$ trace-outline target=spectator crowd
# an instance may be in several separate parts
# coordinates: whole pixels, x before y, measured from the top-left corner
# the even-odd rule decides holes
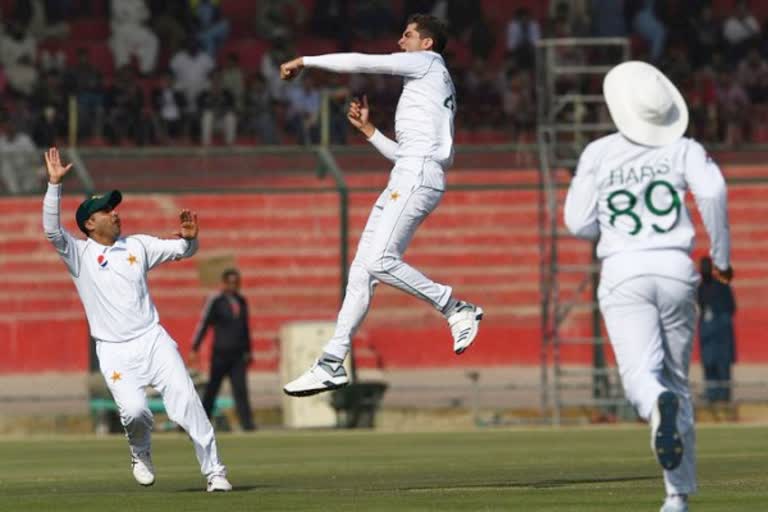
[[[323,90],[329,93],[330,135],[332,143],[343,144],[347,141],[346,105],[350,98],[365,93],[370,98],[376,124],[390,130],[401,83],[397,78],[367,75],[342,76],[312,72],[289,84],[279,79],[279,64],[296,55],[302,39],[327,40],[335,51],[394,51],[406,14],[426,11],[444,19],[452,36],[446,56],[459,92],[458,131],[496,133],[496,141],[532,141],[536,123],[535,44],[542,37],[629,37],[634,57],[659,65],[683,91],[691,110],[691,134],[706,142],[718,142],[735,147],[747,142],[768,142],[768,33],[746,0],[726,1],[727,11],[719,18],[710,0],[551,0],[538,18],[526,7],[517,7],[506,20],[487,10],[488,2],[457,0],[404,0],[399,12],[386,0],[316,0],[310,10],[301,0],[261,0],[252,13],[246,38],[264,43],[259,62],[243,62],[233,43],[235,21],[222,10],[223,0],[16,0],[4,2],[5,10],[0,15],[0,150],[33,146],[46,147],[67,138],[73,102],[77,107],[77,135],[81,144],[136,145],[162,144],[315,143],[319,140]],[[77,40],[71,29],[76,21],[97,19],[109,29],[105,39],[114,68],[108,72],[95,64],[87,44],[68,54],[61,49]],[[599,93],[600,80],[561,79],[557,92]],[[604,109],[564,111],[565,121],[607,119]],[[565,63],[592,62],[595,56],[579,49],[563,49],[558,60]]]

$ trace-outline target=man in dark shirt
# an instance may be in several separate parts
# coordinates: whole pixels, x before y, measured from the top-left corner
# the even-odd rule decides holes
[[[736,359],[734,332],[732,317],[735,313],[736,307],[734,297],[730,286],[712,278],[712,260],[708,257],[703,257],[700,262],[700,270],[702,279],[698,292],[698,301],[700,309],[699,330],[701,353],[701,361],[703,366],[706,389],[706,395],[709,402],[729,402],[731,398],[731,367]]]
[[[242,428],[247,431],[254,430],[254,426],[247,391],[247,368],[251,359],[248,308],[245,298],[239,293],[241,281],[239,272],[234,269],[228,269],[222,273],[223,288],[221,292],[210,297],[206,303],[193,339],[190,362],[193,366],[198,360],[198,351],[209,326],[213,326],[214,336],[209,379],[202,402],[206,413],[210,418],[214,403],[224,377],[229,375],[237,412]]]

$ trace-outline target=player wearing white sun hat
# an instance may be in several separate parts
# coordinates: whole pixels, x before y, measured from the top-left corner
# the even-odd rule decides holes
[[[567,195],[564,214],[567,227],[575,236],[598,241],[597,253],[602,264],[598,297],[601,310],[616,358],[625,393],[642,418],[651,423],[652,449],[663,469],[667,497],[660,512],[687,512],[689,495],[696,491],[694,414],[688,382],[688,374],[696,316],[696,290],[699,278],[689,254],[693,247],[694,228],[683,198],[689,189],[693,193],[710,241],[716,279],[731,281],[730,242],[725,181],[719,169],[699,143],[683,136],[688,124],[687,104],[675,86],[658,69],[644,62],[628,61],[610,69],[603,82],[604,97],[618,132],[595,140],[584,149]]]

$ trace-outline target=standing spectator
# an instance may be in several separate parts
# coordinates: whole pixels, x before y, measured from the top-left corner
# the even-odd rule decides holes
[[[137,58],[140,72],[144,75],[150,75],[154,70],[156,65],[159,47],[158,37],[144,25],[149,17],[149,11],[143,0],[111,0],[111,24],[112,36],[110,40],[110,46],[112,50],[116,68],[120,68],[130,63],[132,56]]]
[[[219,0],[190,0],[190,7],[192,15],[192,21],[195,34],[203,49],[206,52],[215,60],[218,49],[229,35],[230,28],[229,21],[222,16],[219,4]]]
[[[535,44],[541,37],[541,30],[538,22],[532,18],[530,10],[524,7],[516,9],[514,16],[507,26],[507,34],[506,49],[516,55],[519,65],[523,68],[528,69],[533,68]]]
[[[736,311],[736,306],[731,286],[713,278],[711,257],[703,257],[700,261],[700,271],[702,279],[698,291],[698,302],[700,309],[699,330],[701,357],[704,373],[707,401],[712,402],[729,402],[731,398],[731,368],[736,360],[735,341],[733,323],[733,317]]]
[[[211,144],[214,131],[222,132],[226,145],[232,145],[235,141],[237,125],[237,117],[235,111],[235,103],[233,95],[227,90],[222,87],[220,76],[215,73],[212,77],[210,89],[201,93],[198,99],[198,108],[201,113],[201,142],[204,147]]]
[[[214,62],[210,55],[201,51],[198,42],[191,37],[187,43],[186,48],[179,51],[171,59],[169,66],[174,76],[174,88],[183,93],[189,114],[195,114],[197,106],[197,99],[201,92],[207,89],[209,84],[209,76],[215,66]]]
[[[298,0],[261,0],[259,10],[255,22],[255,28],[257,33],[270,41],[281,38],[291,38],[295,36],[297,29],[303,25],[306,15],[305,9],[303,3]]]
[[[50,105],[45,105],[41,110],[34,122],[32,136],[36,146],[42,147],[48,144],[54,144],[64,136],[65,132],[61,118],[55,107]]]
[[[321,96],[320,91],[315,86],[315,81],[311,74],[307,74],[303,79],[302,83],[290,87],[287,93],[287,99],[288,103],[286,117],[288,128],[297,138],[299,144],[307,145],[319,143],[320,133],[320,118]]]
[[[244,126],[247,134],[257,136],[263,144],[277,144],[278,140],[276,132],[276,125],[272,99],[267,88],[263,77],[258,73],[254,73],[250,78],[245,90],[244,97],[244,104],[242,116]]]
[[[222,273],[223,290],[218,294],[211,296],[206,303],[193,339],[190,357],[190,366],[197,366],[199,358],[198,352],[209,326],[213,326],[214,332],[209,380],[202,401],[205,412],[210,419],[223,378],[229,376],[238,415],[242,429],[249,432],[255,429],[248,397],[247,380],[247,368],[251,360],[251,343],[250,339],[248,305],[246,300],[240,293],[241,280],[240,273],[234,269],[228,269]]]
[[[158,87],[153,90],[152,94],[153,116],[153,123],[154,129],[161,142],[165,142],[169,139],[176,139],[184,133],[185,129],[185,122],[186,100],[184,95],[172,87],[172,78],[170,73],[166,71],[162,74]]]
[[[746,0],[737,0],[735,6],[735,12],[725,20],[723,27],[723,34],[728,58],[733,62],[740,60],[746,53],[748,48],[759,40],[760,36],[760,26],[756,18],[750,11]]]
[[[19,130],[15,122],[7,122],[0,130],[0,175],[8,190],[12,194],[16,194],[37,191],[42,182],[40,174],[35,172],[37,168],[42,170],[38,164],[37,150],[31,136]]]
[[[238,54],[234,52],[230,52],[227,57],[227,61],[220,73],[221,84],[223,88],[229,91],[232,95],[234,99],[236,110],[241,111],[243,107],[243,102],[245,83],[243,72],[241,68]]]

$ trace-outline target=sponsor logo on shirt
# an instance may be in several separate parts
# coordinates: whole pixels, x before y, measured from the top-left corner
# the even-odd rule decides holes
[[[97,258],[97,262],[101,268],[106,268],[107,264],[108,266],[108,261],[106,257],[102,254],[99,254]]]

